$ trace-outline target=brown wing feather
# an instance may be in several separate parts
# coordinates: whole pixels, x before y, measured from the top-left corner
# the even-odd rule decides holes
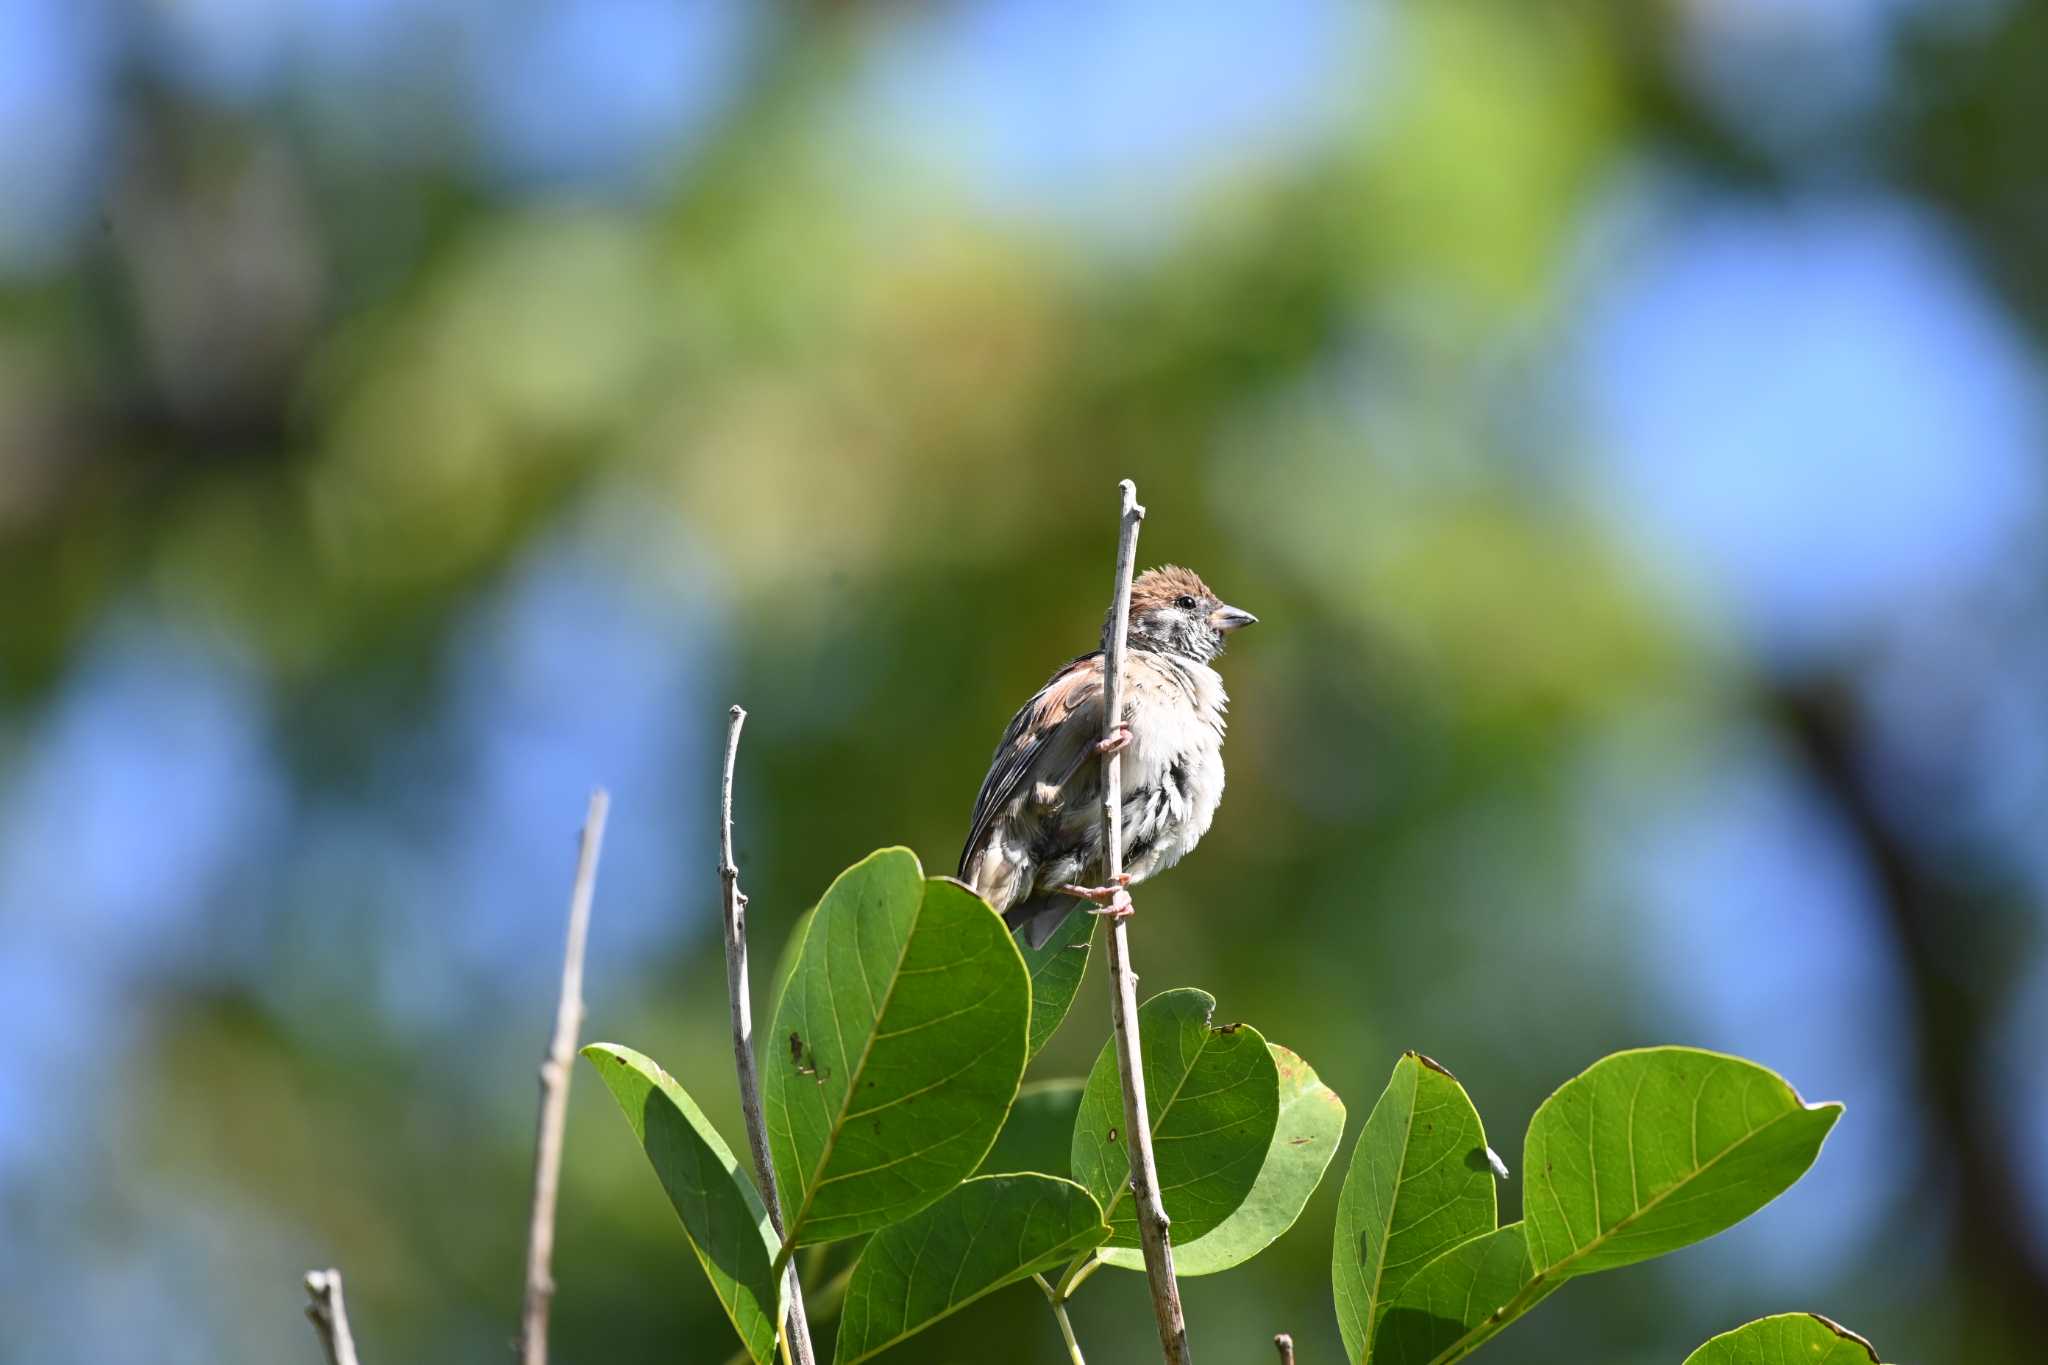
[[[1101,653],[1097,651],[1074,658],[1055,672],[1045,685],[1014,715],[993,755],[990,768],[976,800],[970,830],[960,858],[959,875],[966,880],[970,863],[983,845],[997,816],[1034,770],[1072,740],[1063,725],[1074,712],[1092,703],[1099,709],[1101,689]],[[1062,785],[1078,767],[1076,762],[1067,762],[1055,785]]]

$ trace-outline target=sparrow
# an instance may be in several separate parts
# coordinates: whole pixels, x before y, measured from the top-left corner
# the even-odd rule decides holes
[[[1112,736],[1104,738],[1104,652],[1100,649],[1069,661],[1011,718],[978,795],[957,875],[997,909],[1030,948],[1041,948],[1079,900],[1122,918],[1132,910],[1126,887],[1173,865],[1192,850],[1209,828],[1225,785],[1221,753],[1228,698],[1213,664],[1231,633],[1258,620],[1253,614],[1221,602],[1194,572],[1168,565],[1138,575],[1131,591],[1122,716]],[[1124,874],[1114,886],[1103,886],[1101,754],[1121,750]],[[1105,649],[1114,625],[1114,610],[1102,629]]]

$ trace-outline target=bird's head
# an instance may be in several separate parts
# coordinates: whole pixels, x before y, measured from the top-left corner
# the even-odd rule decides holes
[[[1129,643],[1134,648],[1178,655],[1205,664],[1222,654],[1228,634],[1258,620],[1252,614],[1221,602],[1193,571],[1175,566],[1162,566],[1139,575],[1133,583],[1130,606]],[[1104,629],[1105,644],[1114,624],[1113,612]]]

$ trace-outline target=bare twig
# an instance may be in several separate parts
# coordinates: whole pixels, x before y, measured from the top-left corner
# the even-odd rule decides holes
[[[1274,1343],[1279,1356],[1280,1365],[1295,1365],[1294,1344],[1290,1335],[1282,1333],[1275,1336]]]
[[[338,1269],[308,1271],[303,1280],[310,1301],[304,1310],[319,1336],[331,1365],[359,1365],[346,1311],[341,1274]]]
[[[570,1082],[576,1045],[584,1015],[582,980],[587,930],[609,802],[605,790],[592,791],[581,836],[570,906],[561,985],[553,1037],[540,1069],[541,1095],[521,1332],[522,1365],[546,1365],[548,1316],[554,1289],[551,1266],[560,1173]]]
[[[724,931],[733,1044],[739,1088],[749,1145],[766,1209],[777,1238],[784,1236],[784,1225],[763,1114],[757,1068],[751,1039],[752,1029],[745,923],[746,896],[740,891],[732,837],[733,788],[738,746],[747,712],[736,704],[731,707],[721,786],[720,878],[722,882]],[[815,1352],[810,1338],[799,1270],[791,1257],[784,1272],[787,1289],[787,1316],[784,1340],[796,1365],[815,1365]]]
[[[1165,1360],[1171,1365],[1186,1365],[1190,1357],[1173,1262],[1168,1220],[1159,1191],[1142,1065],[1135,974],[1131,968],[1126,923],[1121,916],[1110,917],[1109,958],[1114,1036],[1123,1091],[1133,1194],[1145,1264]],[[1120,485],[1121,512],[1112,627],[1105,648],[1104,741],[1114,741],[1122,721],[1123,670],[1128,638],[1130,598],[1139,528],[1145,512],[1137,502],[1134,482],[1123,480]],[[1121,814],[1121,754],[1106,744],[1103,787],[1104,874],[1114,884],[1123,872]]]

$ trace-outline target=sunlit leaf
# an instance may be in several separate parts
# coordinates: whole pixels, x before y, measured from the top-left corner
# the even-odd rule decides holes
[[[1683,1365],[1878,1365],[1879,1357],[1872,1344],[1857,1334],[1818,1314],[1793,1313],[1762,1318],[1709,1340],[1687,1357]]]
[[[862,1253],[846,1293],[834,1360],[840,1365],[863,1361],[996,1289],[1057,1265],[1102,1241],[1109,1233],[1095,1198],[1074,1182],[1036,1174],[1012,1174],[972,1178],[927,1208],[875,1234]]]
[[[1565,1084],[1539,1107],[1527,1132],[1523,1162],[1525,1225],[1534,1269],[1549,1276],[1575,1275],[1640,1261],[1703,1239],[1734,1224],[1771,1201],[1809,1168],[1841,1111],[1840,1104],[1807,1105],[1780,1076],[1749,1061],[1691,1048],[1661,1047],[1614,1054]]]
[[[940,1197],[972,1172],[991,1147],[1018,1087],[1025,1061],[1030,985],[1021,958],[998,914],[963,886],[948,879],[927,879],[909,850],[886,848],[840,875],[819,902],[779,1005],[763,1063],[764,1109],[792,1245],[825,1242],[879,1229]]]
[[[685,1091],[651,1059],[622,1045],[601,1042],[582,1049],[604,1080],[640,1142],[682,1222],[689,1241],[753,1362],[768,1365],[776,1358],[775,1338],[781,1304],[772,1265],[778,1242],[752,1182],[740,1170],[732,1153]]]
[[[1332,1278],[1340,1330],[1348,1357],[1355,1363],[1369,1359],[1374,1326],[1405,1283],[1441,1252],[1494,1229],[1496,1217],[1495,1181],[1479,1116],[1460,1085],[1446,1069],[1412,1051],[1403,1055],[1360,1132],[1340,1197],[1332,1260]]]
[[[1160,1192],[1176,1240],[1194,1241],[1220,1225],[1241,1205],[1253,1187],[1275,1132],[1279,1111],[1278,1070],[1262,1036],[1248,1025],[1211,1026],[1215,999],[1202,990],[1183,988],[1157,995],[1140,1007],[1141,1052]],[[1096,1195],[1113,1230],[1110,1246],[1138,1247],[1136,1215],[1130,1191],[1121,1079],[1113,1039],[1101,1052],[1089,1076],[1072,1136],[1072,1168],[1075,1178]]]
[[[1280,1108],[1274,1135],[1253,1188],[1235,1212],[1207,1234],[1184,1243],[1176,1239],[1174,1257],[1176,1272],[1183,1277],[1211,1274],[1228,1269],[1258,1254],[1293,1225],[1323,1176],[1341,1141],[1346,1115],[1345,1105],[1304,1060],[1279,1044],[1268,1044],[1278,1069]],[[1141,1251],[1113,1247],[1102,1252],[1102,1259],[1121,1268],[1144,1271]]]

